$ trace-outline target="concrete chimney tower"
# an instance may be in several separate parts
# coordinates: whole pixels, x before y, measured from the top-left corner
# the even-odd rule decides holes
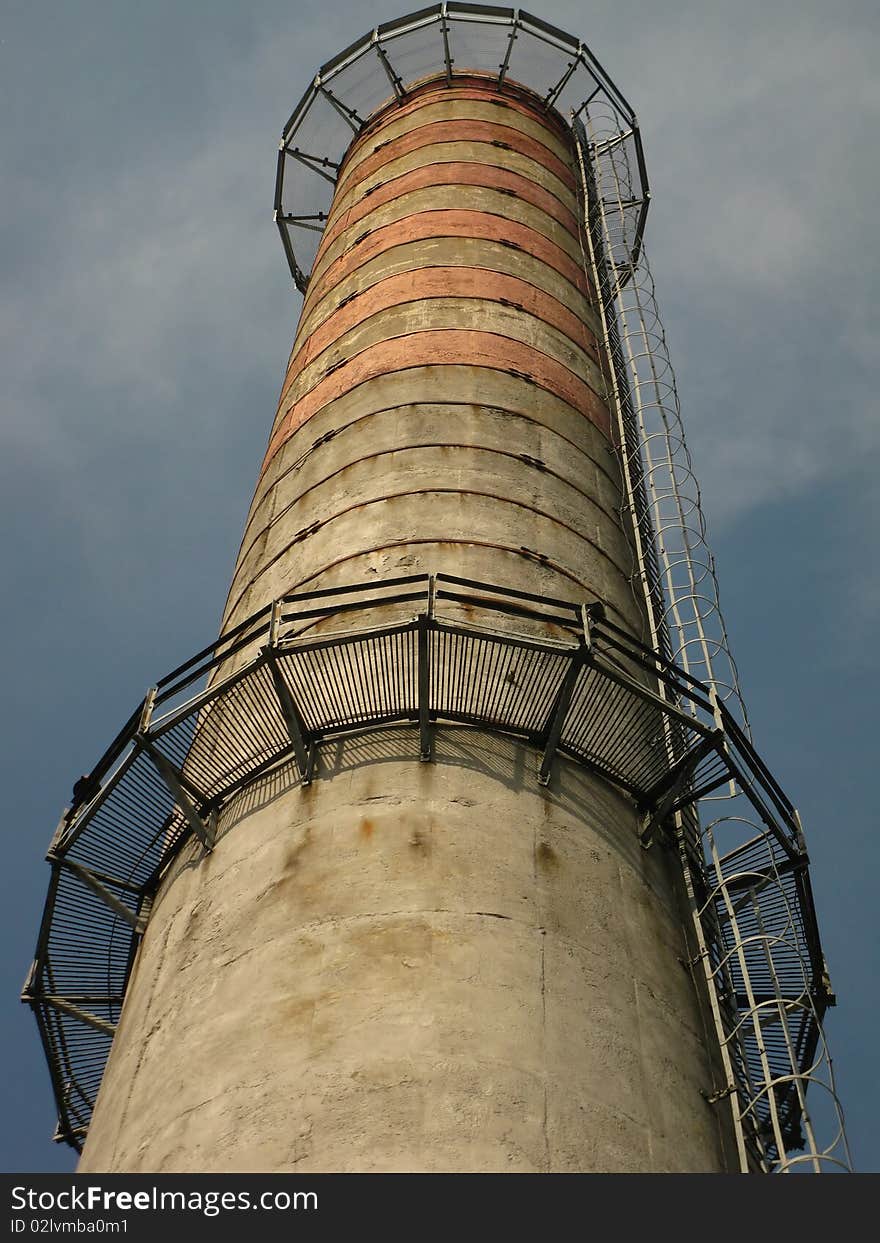
[[[665,506],[683,477],[671,464],[666,479],[648,418],[663,408],[647,390],[638,335],[651,321],[638,297],[647,191],[636,118],[581,43],[520,11],[446,3],[376,29],[322,69],[284,131],[275,214],[304,304],[216,643],[156,685],[76,794],[49,849],[53,880],[26,998],[36,1011],[59,1101],[59,1136],[82,1150],[81,1171],[722,1171],[821,1168],[841,1151],[818,1140],[804,1104],[805,1084],[824,1052],[820,1022],[829,993],[815,925],[798,816],[752,750],[731,664],[694,587],[695,544],[685,538],[687,577]],[[746,800],[758,827],[732,840],[726,801]],[[785,919],[797,927],[793,951],[775,949]]]

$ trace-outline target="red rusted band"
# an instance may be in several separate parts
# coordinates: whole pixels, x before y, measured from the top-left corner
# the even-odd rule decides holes
[[[287,410],[278,422],[269,444],[261,470],[261,476],[276,450],[320,408],[368,380],[413,367],[433,365],[467,365],[511,372],[531,380],[554,394],[590,419],[607,437],[610,433],[609,414],[596,393],[566,367],[535,348],[496,333],[467,330],[444,329],[418,332],[372,345],[330,372]]]
[[[332,212],[320,244],[320,253],[324,253],[340,234],[379,208],[412,191],[437,186],[458,185],[479,187],[498,191],[536,207],[563,226],[574,239],[579,240],[578,222],[572,212],[551,192],[523,175],[500,167],[468,162],[451,162],[423,166],[393,178],[353,204],[334,220]]]
[[[598,365],[598,356],[593,335],[576,315],[549,294],[516,277],[468,267],[440,267],[419,269],[385,278],[356,296],[316,326],[290,361],[284,387],[324,350],[345,333],[381,311],[417,300],[448,297],[477,299],[510,305],[526,312],[563,333],[577,346],[590,354]]]
[[[577,189],[573,171],[544,145],[520,131],[499,123],[468,120],[429,122],[391,140],[353,168],[349,174],[340,174],[337,180],[335,194],[337,198],[391,162],[425,147],[446,143],[463,142],[483,143],[512,151],[531,159],[554,176],[574,193]]]
[[[476,78],[464,77],[451,86],[446,86],[445,79],[426,83],[410,92],[404,102],[392,102],[381,112],[366,123],[345,154],[340,170],[340,175],[344,174],[347,163],[354,154],[376,137],[384,126],[401,117],[409,115],[432,103],[453,100],[485,102],[499,106],[499,111],[510,109],[542,125],[565,146],[571,146],[571,135],[568,125],[558,113],[546,109],[540,99],[527,88],[511,83],[501,91],[489,82]]]
[[[480,211],[460,210],[438,210],[417,213],[366,234],[351,246],[346,252],[330,263],[323,273],[314,273],[302,312],[324,292],[332,288],[352,272],[370,260],[390,249],[414,241],[445,237],[461,237],[487,240],[521,250],[542,261],[559,273],[588,298],[590,293],[584,269],[562,249],[539,232],[525,225]]]

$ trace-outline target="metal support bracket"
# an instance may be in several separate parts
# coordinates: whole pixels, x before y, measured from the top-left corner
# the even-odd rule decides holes
[[[59,996],[42,994],[32,999],[34,1004],[46,1004],[57,1010],[67,1014],[81,1022],[113,1038],[116,1032],[116,1025],[108,1022]]]
[[[336,176],[332,175],[325,170],[332,167],[338,173],[339,165],[325,157],[316,156],[306,152],[301,151],[297,148],[284,148],[286,154],[303,164],[311,171],[326,180],[332,185],[336,185]]]
[[[134,930],[137,935],[143,935],[146,925],[145,918],[134,911],[109,890],[99,877],[86,867],[68,858],[49,859],[53,862],[57,861],[60,866],[70,871],[74,875],[118,916]]]
[[[320,93],[328,100],[335,110],[339,113],[352,129],[355,134],[359,132],[365,122],[354,109],[347,106],[322,83],[316,79],[316,86]]]
[[[138,733],[145,735],[150,727],[151,722],[158,690],[158,686],[153,686],[148,689],[146,694],[141,712],[138,728]]]
[[[430,631],[432,620],[427,613],[419,616],[417,620],[418,652],[418,712],[420,743],[420,761],[429,762],[432,757],[432,737],[430,717]]]
[[[555,103],[558,97],[568,82],[580,63],[578,56],[576,54],[570,62],[562,76],[556,84],[550,91],[543,101],[546,108],[552,107]]]
[[[319,212],[307,215],[295,215],[289,214],[279,215],[276,211],[274,219],[277,221],[281,221],[286,224],[291,224],[297,227],[311,230],[322,234],[324,230],[323,223],[327,218],[325,213]],[[320,223],[312,223],[316,221]]]
[[[720,737],[720,750],[729,763],[730,759],[726,737],[724,731],[724,723],[721,708],[721,702],[715,684],[711,683],[708,688],[708,695],[712,708],[712,712],[716,730]],[[732,799],[736,794],[736,785],[733,775],[730,776],[728,793]]]
[[[706,735],[672,766],[664,778],[645,794],[643,805],[649,810],[643,822],[639,837],[642,846],[647,849],[653,844],[656,832],[668,817],[683,788],[688,782],[701,760],[719,745],[719,731],[715,730]]]
[[[451,86],[453,60],[450,53],[449,34],[449,27],[447,17],[447,5],[445,1],[441,5],[440,23],[444,50],[444,58],[446,85]]]
[[[589,618],[584,610],[581,616],[587,642],[571,659],[544,731],[546,739],[538,775],[539,782],[543,787],[548,785],[554,759],[556,754],[575,687],[581,671],[588,659],[591,649],[589,634]]]
[[[200,840],[206,852],[210,853],[213,849],[216,832],[216,812],[211,812],[207,819],[202,816],[192,799],[186,779],[154,745],[148,737],[140,734],[136,740],[138,746],[149,756],[196,837]]]
[[[275,648],[267,647],[264,651],[281,712],[292,744],[297,765],[303,785],[311,784],[314,761],[314,748],[307,745],[305,728],[288,686],[278,665]]]
[[[593,606],[581,604],[580,609],[580,616],[582,632],[582,636],[585,654],[589,655],[592,651],[593,646],[592,631],[591,627],[594,614],[591,610]]]
[[[728,1085],[711,1094],[706,1093],[702,1089],[700,1092],[709,1105],[713,1105],[722,1101],[732,1096],[736,1093],[737,1089],[735,1085]]]
[[[508,71],[510,60],[520,23],[519,18],[519,10],[514,10],[514,18],[512,23],[503,61],[499,68],[500,68],[497,85],[499,89],[502,87],[506,75]]]
[[[48,855],[51,855],[64,836],[66,832],[73,805],[68,805],[63,811],[51,840],[49,848]]]
[[[378,28],[373,33],[372,41],[383,68],[392,85],[396,97],[399,103],[404,98],[406,93],[401,79],[394,69],[384,49],[379,41]]]
[[[274,599],[271,605],[268,644],[269,650],[274,649],[277,645],[282,613],[282,599]]]
[[[432,622],[435,616],[435,611],[437,592],[436,574],[430,574],[428,577],[427,599],[426,610],[427,616]]]

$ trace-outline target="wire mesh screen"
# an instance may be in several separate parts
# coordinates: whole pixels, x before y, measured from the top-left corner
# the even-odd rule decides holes
[[[404,101],[410,91],[432,79],[449,84],[456,75],[481,74],[501,92],[508,86],[526,86],[561,114],[582,113],[590,100],[604,99],[629,131],[631,145],[638,150],[638,132],[630,108],[589,50],[580,41],[524,11],[477,5],[444,3],[379,26],[321,68],[284,128],[280,146],[275,198],[275,217],[291,272],[299,289],[304,291],[333,196],[338,170],[352,141],[370,118],[386,105]],[[631,238],[634,245],[643,223],[644,212],[634,214]]]

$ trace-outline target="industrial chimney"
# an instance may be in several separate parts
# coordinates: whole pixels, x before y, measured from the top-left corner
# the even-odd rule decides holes
[[[805,1106],[806,1085],[823,1075],[835,1103],[820,1024],[829,996],[797,814],[752,748],[724,629],[642,242],[648,194],[638,126],[629,106],[583,44],[522,11],[446,3],[377,28],[321,69],[283,132],[275,214],[303,307],[217,641],[154,686],[76,794],[52,841],[50,893],[25,997],[35,1010],[53,1076],[61,1138],[82,1151],[81,1171],[762,1171],[847,1165],[842,1129],[822,1140]]]

